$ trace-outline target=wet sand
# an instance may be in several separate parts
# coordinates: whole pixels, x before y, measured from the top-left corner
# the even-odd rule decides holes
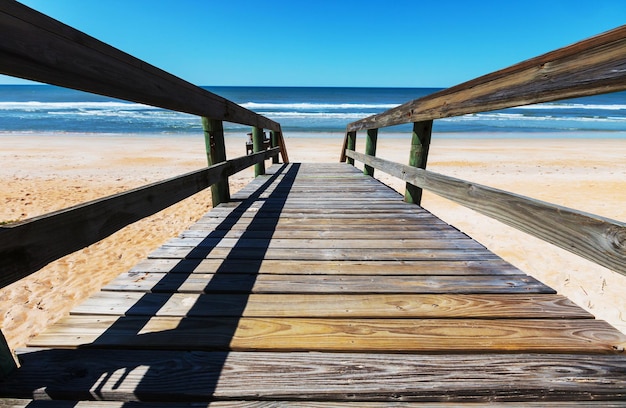
[[[26,135],[0,135],[2,142],[0,176],[0,221],[21,220],[188,172],[206,166],[203,137],[148,137],[92,136],[78,137],[59,134],[42,136]],[[430,170],[622,221],[626,221],[626,139],[478,139],[433,137],[428,166]],[[138,222],[98,243],[52,263],[37,273],[0,291],[0,326],[11,347],[19,347],[112,279],[133,266],[168,239],[177,235],[210,209],[210,194],[207,190],[153,216]],[[626,278],[481,215],[425,192],[423,206],[447,222],[454,225],[524,271],[547,284],[594,314],[626,333],[626,299],[623,295]],[[338,162],[342,141],[342,135],[327,135],[317,139],[286,135],[286,143],[292,162]],[[390,135],[379,138],[378,156],[403,163],[407,163],[409,138]],[[227,140],[227,156],[232,159],[245,153],[245,136],[229,136]],[[237,191],[253,178],[253,170],[249,169],[230,178],[231,191]],[[403,182],[377,172],[376,176],[399,191],[404,191]],[[362,135],[357,142],[357,150],[362,151],[364,142]]]

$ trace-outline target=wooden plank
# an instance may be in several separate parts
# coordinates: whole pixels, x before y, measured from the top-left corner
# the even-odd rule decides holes
[[[47,399],[51,397],[73,400],[77,394],[89,396],[96,387],[98,398],[123,401],[171,401],[175,395],[179,401],[206,401],[215,399],[238,400],[272,400],[295,401],[299,404],[319,404],[313,401],[353,401],[377,401],[378,406],[408,401],[432,402],[439,401],[450,403],[471,402],[497,403],[509,401],[558,401],[623,400],[626,381],[623,358],[616,356],[592,355],[512,354],[466,355],[420,355],[320,353],[260,353],[109,350],[105,353],[98,350],[34,350],[22,354],[23,368],[10,382],[0,383],[0,393],[10,393],[18,397]]]
[[[450,318],[526,319],[539,318],[564,319],[592,318],[594,317],[563,296],[549,294],[521,295],[467,295],[439,294],[435,295],[379,294],[356,295],[282,294],[203,294],[124,292],[125,293],[103,291],[96,294],[70,312],[74,315],[148,315],[178,317],[242,316],[247,317],[315,317],[344,318]]]
[[[130,274],[149,272],[196,273],[219,273],[268,274],[338,275],[461,275],[465,276],[476,275],[524,275],[521,271],[510,264],[500,259],[477,261],[351,261],[344,260],[328,261],[272,260],[268,259],[260,260],[237,260],[229,259],[227,263],[220,259],[187,260],[175,259],[146,259],[131,269]]]
[[[166,242],[163,247],[181,248],[190,247],[199,249],[206,248],[235,248],[240,249],[251,248],[272,248],[297,249],[301,248],[314,249],[348,248],[353,250],[364,249],[379,249],[384,248],[385,250],[398,249],[482,249],[485,247],[474,240],[465,238],[461,239],[396,239],[381,239],[377,240],[367,239],[330,239],[326,238],[320,239],[282,239],[276,238],[254,239],[247,237],[243,238],[213,238],[209,237],[199,238],[174,238]]]
[[[237,239],[243,236],[248,239],[318,239],[339,240],[346,239],[369,240],[387,240],[395,238],[401,240],[439,239],[442,240],[450,239],[457,240],[472,240],[468,236],[458,230],[437,228],[429,228],[405,231],[399,230],[385,230],[377,232],[375,235],[367,231],[354,232],[350,230],[307,230],[279,229],[271,231],[235,229],[231,230],[212,230],[209,228],[203,229],[186,230],[180,234],[180,238],[204,238],[208,237]]]
[[[590,214],[482,185],[395,163],[347,150],[347,155],[366,162],[378,169],[435,193],[504,223],[626,276],[626,223]]]
[[[618,91],[626,89],[626,26],[622,26],[605,33],[526,61],[410,102],[384,112],[349,124],[346,131],[351,132],[366,129],[381,128],[399,124],[424,121],[531,104]]]
[[[4,39],[0,45],[0,72],[5,74],[159,107],[216,119],[274,130],[280,130],[279,124],[212,93],[185,81],[49,17],[16,2],[2,2],[0,9],[0,37]]]
[[[31,347],[57,347],[61,348],[94,347],[138,348],[145,349],[162,348],[186,350],[283,351],[381,352],[512,353],[621,353],[626,345],[626,336],[603,321],[582,319],[570,320],[520,319],[342,319],[320,318],[289,318],[153,317],[85,316],[74,315],[62,319],[27,344]]]
[[[393,260],[397,261],[408,260],[486,260],[495,259],[497,256],[485,249],[441,249],[419,248],[405,249],[399,248],[386,249],[382,248],[364,249],[338,248],[317,249],[301,248],[246,248],[242,249],[218,248],[161,247],[150,254],[148,258],[211,259],[263,259],[286,260],[355,260],[359,261],[378,260]]]
[[[471,294],[541,294],[552,294],[556,292],[530,276],[519,275],[430,276],[426,275],[410,276],[375,275],[371,276],[357,275],[330,275],[322,277],[318,275],[238,274],[204,274],[196,273],[190,274],[136,273],[123,273],[104,287],[105,291],[125,291],[199,293],[269,293],[352,294],[362,293],[432,294],[442,293]]]
[[[67,401],[11,399],[0,399],[0,408],[88,408],[92,407],[99,408],[288,408],[294,406],[294,400],[286,401],[271,400],[257,401],[228,401],[196,402],[192,403],[178,402],[161,403],[157,402],[135,402],[131,403],[114,401]],[[459,403],[434,402],[430,403],[416,402],[390,402],[384,403],[384,407],[396,408],[401,407],[436,408],[457,407]],[[553,402],[545,401],[540,403],[526,402],[502,402],[498,405],[506,408],[551,407],[571,407],[573,402]],[[324,402],[314,401],[297,401],[298,407],[321,408],[353,407],[355,402],[343,401]],[[584,405],[591,407],[613,408],[618,407],[623,408],[626,403],[617,401],[585,401]],[[364,408],[381,408],[381,402],[367,402],[359,401],[358,406]],[[489,407],[494,405],[487,403],[466,403],[471,407]]]
[[[276,153],[277,149],[235,159],[177,177],[114,195],[20,222],[0,226],[0,258],[4,260],[0,265],[0,288],[12,283],[39,269],[54,260],[99,241],[128,225],[138,220],[153,214],[208,187],[218,181]]]

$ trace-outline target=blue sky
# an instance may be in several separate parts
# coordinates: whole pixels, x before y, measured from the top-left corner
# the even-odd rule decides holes
[[[509,1],[335,0],[300,1],[296,0],[105,0],[19,0],[25,4],[197,85],[272,86],[365,86],[388,87],[444,87],[451,86],[608,30],[626,22],[626,0]],[[22,81],[0,76],[0,83],[18,83]]]

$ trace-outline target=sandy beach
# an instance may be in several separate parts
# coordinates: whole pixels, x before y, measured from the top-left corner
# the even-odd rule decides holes
[[[0,199],[3,205],[0,211],[0,222],[22,220],[194,170],[206,165],[203,136],[148,137],[41,135],[1,135]],[[492,139],[440,138],[435,135],[431,147],[429,165],[430,170],[622,221],[626,219],[626,139],[554,139],[540,138]],[[35,274],[0,291],[0,326],[11,347],[19,347],[112,279],[126,271],[168,239],[177,235],[210,209],[210,191],[205,191],[153,216],[136,223],[92,246],[54,262]],[[447,222],[454,225],[527,273],[544,282],[589,311],[626,333],[626,299],[623,295],[626,278],[450,202],[426,193],[422,205]],[[327,135],[318,139],[286,134],[286,143],[292,162],[335,162],[339,159],[342,135]],[[404,163],[408,160],[409,136],[399,138],[392,135],[380,137],[377,156]],[[227,140],[227,156],[232,159],[245,153],[245,136],[230,136]],[[237,191],[254,177],[250,169],[231,177],[231,191]],[[375,175],[399,191],[404,191],[403,183],[384,175]],[[365,139],[360,134],[356,149],[362,151]]]

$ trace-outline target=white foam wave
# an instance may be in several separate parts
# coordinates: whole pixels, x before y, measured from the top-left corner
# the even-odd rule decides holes
[[[588,104],[566,103],[544,103],[540,104],[536,104],[520,106],[513,109],[522,109],[545,110],[567,109],[594,110],[626,110],[626,105],[614,104]]]
[[[0,110],[19,110],[30,111],[53,110],[70,110],[93,109],[101,109],[116,110],[120,109],[127,110],[132,110],[159,109],[150,106],[136,103],[114,102],[115,101],[105,102],[47,102],[30,101],[26,102],[0,102]]]
[[[288,103],[284,104],[278,103],[265,103],[247,102],[240,105],[248,109],[255,110],[263,109],[282,110],[294,109],[297,110],[325,110],[348,109],[389,109],[398,106],[398,104],[368,104],[346,103],[335,104],[327,103]]]
[[[360,119],[374,114],[373,112],[369,113],[358,112],[348,113],[308,112],[295,112],[292,111],[288,112],[258,112],[259,114],[275,119]]]

